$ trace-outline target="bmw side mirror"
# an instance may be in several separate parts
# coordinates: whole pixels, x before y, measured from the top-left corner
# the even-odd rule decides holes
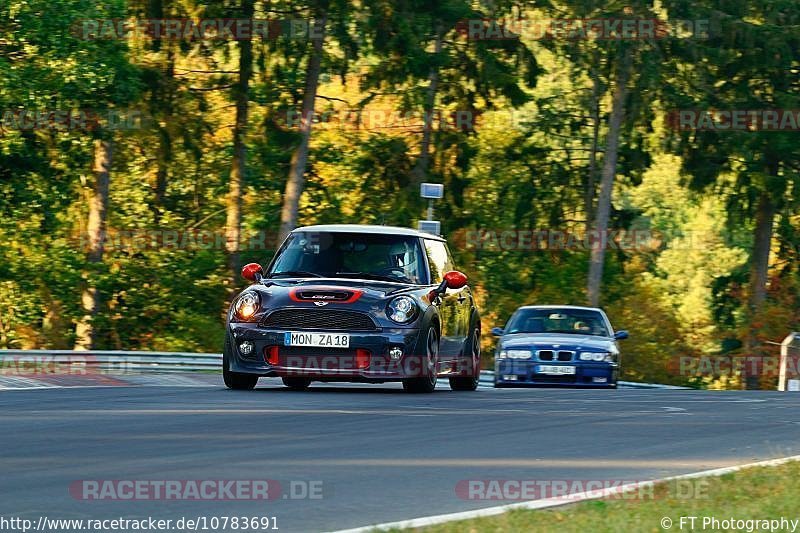
[[[248,280],[256,282],[260,281],[263,275],[263,270],[260,264],[256,263],[249,263],[243,267],[241,273],[243,277]]]
[[[499,327],[493,327],[491,330],[491,334],[494,336],[502,336],[504,333],[504,329]]]
[[[625,330],[621,330],[616,332],[615,331],[614,338],[617,340],[623,340],[628,338],[629,337],[629,333]]]

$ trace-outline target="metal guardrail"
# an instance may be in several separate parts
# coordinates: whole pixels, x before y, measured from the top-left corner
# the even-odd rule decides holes
[[[0,350],[0,375],[9,371],[18,371],[22,373],[45,374],[74,373],[74,374],[98,372],[102,373],[151,372],[178,372],[211,371],[219,370],[222,365],[222,353],[163,352],[131,351],[90,351],[68,350],[7,350]],[[634,388],[659,389],[685,389],[685,387],[646,383],[619,381],[620,386]],[[483,370],[480,376],[481,385],[493,384],[494,372],[490,370]],[[55,371],[55,364],[60,367]]]
[[[51,369],[59,369],[51,373],[64,373],[64,366],[74,373],[80,373],[81,368],[89,373],[93,371],[110,372],[138,372],[155,371],[159,372],[174,371],[200,371],[219,370],[222,365],[222,353],[162,352],[124,351],[35,350],[0,350],[0,374],[12,370],[35,373],[47,373]]]

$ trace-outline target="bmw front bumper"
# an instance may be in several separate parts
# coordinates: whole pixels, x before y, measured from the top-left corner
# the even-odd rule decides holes
[[[588,387],[606,387],[615,386],[618,378],[619,367],[618,363],[600,362],[580,362],[558,363],[504,359],[495,362],[495,385],[499,387],[520,386],[565,386]],[[556,373],[552,367],[569,367],[574,369],[574,373]]]

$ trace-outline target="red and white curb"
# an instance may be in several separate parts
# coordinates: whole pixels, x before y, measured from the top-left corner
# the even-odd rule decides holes
[[[134,374],[130,375],[64,376],[55,375],[46,377],[42,376],[33,377],[23,376],[6,376],[0,375],[0,391],[15,391],[49,389],[82,388],[133,387],[211,387],[219,386],[211,379],[175,374]]]

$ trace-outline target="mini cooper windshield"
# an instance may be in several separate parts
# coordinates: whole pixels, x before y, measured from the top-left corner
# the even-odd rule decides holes
[[[286,277],[326,277],[353,278],[416,284],[427,284],[428,280],[419,239],[414,236],[333,232],[295,232],[287,239],[270,268],[267,277],[273,278]]]
[[[509,334],[520,333],[552,333],[590,335],[607,337],[611,336],[600,313],[592,310],[584,310],[565,308],[550,308],[548,309],[520,309],[512,318],[505,332]]]

